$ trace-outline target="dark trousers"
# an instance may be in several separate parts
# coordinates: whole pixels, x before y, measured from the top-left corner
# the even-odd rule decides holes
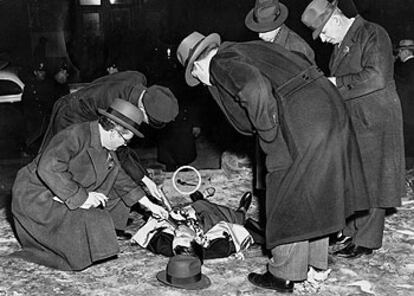
[[[372,208],[368,211],[364,211],[358,212],[352,216],[348,219],[347,224],[343,232],[344,235],[352,237],[352,240],[355,245],[372,249],[377,249],[381,248],[382,244],[383,233],[385,220],[385,208]]]

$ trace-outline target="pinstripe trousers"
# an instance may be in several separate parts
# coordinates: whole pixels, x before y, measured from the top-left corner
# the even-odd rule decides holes
[[[329,241],[328,237],[325,237],[316,239],[281,245],[277,246],[271,250],[272,256],[268,266],[268,269],[270,273],[277,277],[292,281],[302,281],[307,279],[308,266],[312,266],[318,269],[327,269],[328,265],[328,249]]]

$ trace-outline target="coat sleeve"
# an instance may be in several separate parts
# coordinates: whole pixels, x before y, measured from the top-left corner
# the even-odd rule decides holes
[[[263,141],[270,142],[277,137],[278,117],[276,100],[272,92],[272,86],[269,80],[261,74],[260,70],[256,67],[239,58],[228,58],[227,57],[213,64],[212,73],[215,77],[214,82],[220,84],[222,89],[232,94],[234,101],[246,110],[247,117]]]
[[[359,40],[359,47],[360,45],[362,54],[361,59],[361,71],[336,77],[336,80],[338,89],[345,99],[355,98],[367,95],[367,94],[386,88],[386,77],[388,69],[387,68],[389,63],[387,61],[389,52],[385,49],[388,45],[385,41],[389,39],[385,36],[381,36],[378,31],[372,31],[365,41]],[[365,37],[361,37],[362,40]]]
[[[68,207],[70,209],[75,209],[81,206],[86,200],[88,196],[88,192],[76,182],[69,169],[69,162],[81,149],[82,145],[77,136],[73,137],[73,133],[69,133],[67,130],[60,133],[53,138],[50,144],[40,157],[37,172],[40,178],[54,195],[64,202]]]
[[[137,183],[133,181],[129,175],[119,166],[117,177],[111,191],[109,195],[113,194],[117,197],[121,198],[125,204],[129,207],[133,206],[136,203],[143,197],[146,195],[146,194],[142,187],[137,185]]]

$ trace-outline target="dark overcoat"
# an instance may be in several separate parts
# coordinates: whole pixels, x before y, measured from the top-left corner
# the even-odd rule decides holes
[[[105,76],[95,80],[85,87],[58,99],[54,105],[51,117],[41,146],[38,152],[42,153],[50,141],[52,137],[62,130],[73,124],[89,121],[97,120],[99,116],[98,108],[107,109],[116,98],[126,100],[136,105],[140,95],[145,88],[146,82],[146,78],[142,73],[135,71],[124,71]],[[138,157],[134,151],[127,147],[120,147],[117,151],[118,157],[127,173],[138,183],[142,180],[146,172],[140,164]],[[139,197],[143,197],[143,193]]]
[[[12,205],[12,211],[16,227],[16,232],[23,249],[17,255],[34,262],[62,270],[81,270],[100,260],[115,256],[119,251],[115,230],[114,221],[122,217],[116,217],[121,213],[116,210],[120,202],[128,206],[134,203],[134,196],[137,192],[137,186],[121,168],[115,154],[111,153],[113,160],[108,159],[109,152],[101,145],[97,121],[74,125],[57,134],[51,141],[42,154],[38,155],[33,161],[18,172],[13,188]],[[80,206],[86,201],[89,192],[97,192],[105,194],[109,198],[106,208],[81,209]],[[60,201],[54,200],[56,196]]]
[[[284,24],[282,24],[279,32],[275,38],[273,42],[274,43],[279,45],[290,51],[301,54],[310,62],[315,63],[315,55],[313,50],[305,40],[299,36],[299,35]]]
[[[365,178],[367,182],[372,207],[395,207],[400,205],[404,186],[405,167],[402,122],[402,115],[399,97],[396,91],[393,75],[393,68],[394,60],[392,54],[392,47],[390,39],[386,31],[379,25],[366,21],[358,15],[347,33],[339,48],[336,47],[331,57],[330,64],[331,76],[336,77],[337,86],[344,99],[346,107],[350,115],[352,126],[356,133],[358,145],[362,160]]]
[[[356,187],[357,182],[361,176],[360,167],[351,172],[347,151],[349,147],[348,143],[353,143],[350,139],[349,122],[342,99],[335,87],[327,80],[319,70],[308,61],[293,53],[287,51],[278,45],[259,41],[242,43],[223,43],[211,61],[210,72],[212,85],[209,89],[214,98],[229,120],[240,133],[249,135],[258,132],[263,150],[267,154],[266,165],[268,171],[266,199],[266,239],[268,249],[279,245],[323,236],[343,228],[346,216],[357,208],[367,208],[367,200],[355,200],[356,191],[364,192],[364,182],[359,183],[360,187]]]
[[[404,62],[399,60],[395,63],[394,76],[398,93],[400,98],[401,102],[403,117],[404,139],[405,150],[406,156],[414,157],[414,89],[414,58],[410,58],[410,59]]]

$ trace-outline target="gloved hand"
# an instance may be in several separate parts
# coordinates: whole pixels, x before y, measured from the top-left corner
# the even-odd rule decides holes
[[[162,202],[162,196],[160,190],[155,183],[155,182],[146,176],[144,176],[142,180],[142,181],[148,189],[150,194],[158,200]]]

